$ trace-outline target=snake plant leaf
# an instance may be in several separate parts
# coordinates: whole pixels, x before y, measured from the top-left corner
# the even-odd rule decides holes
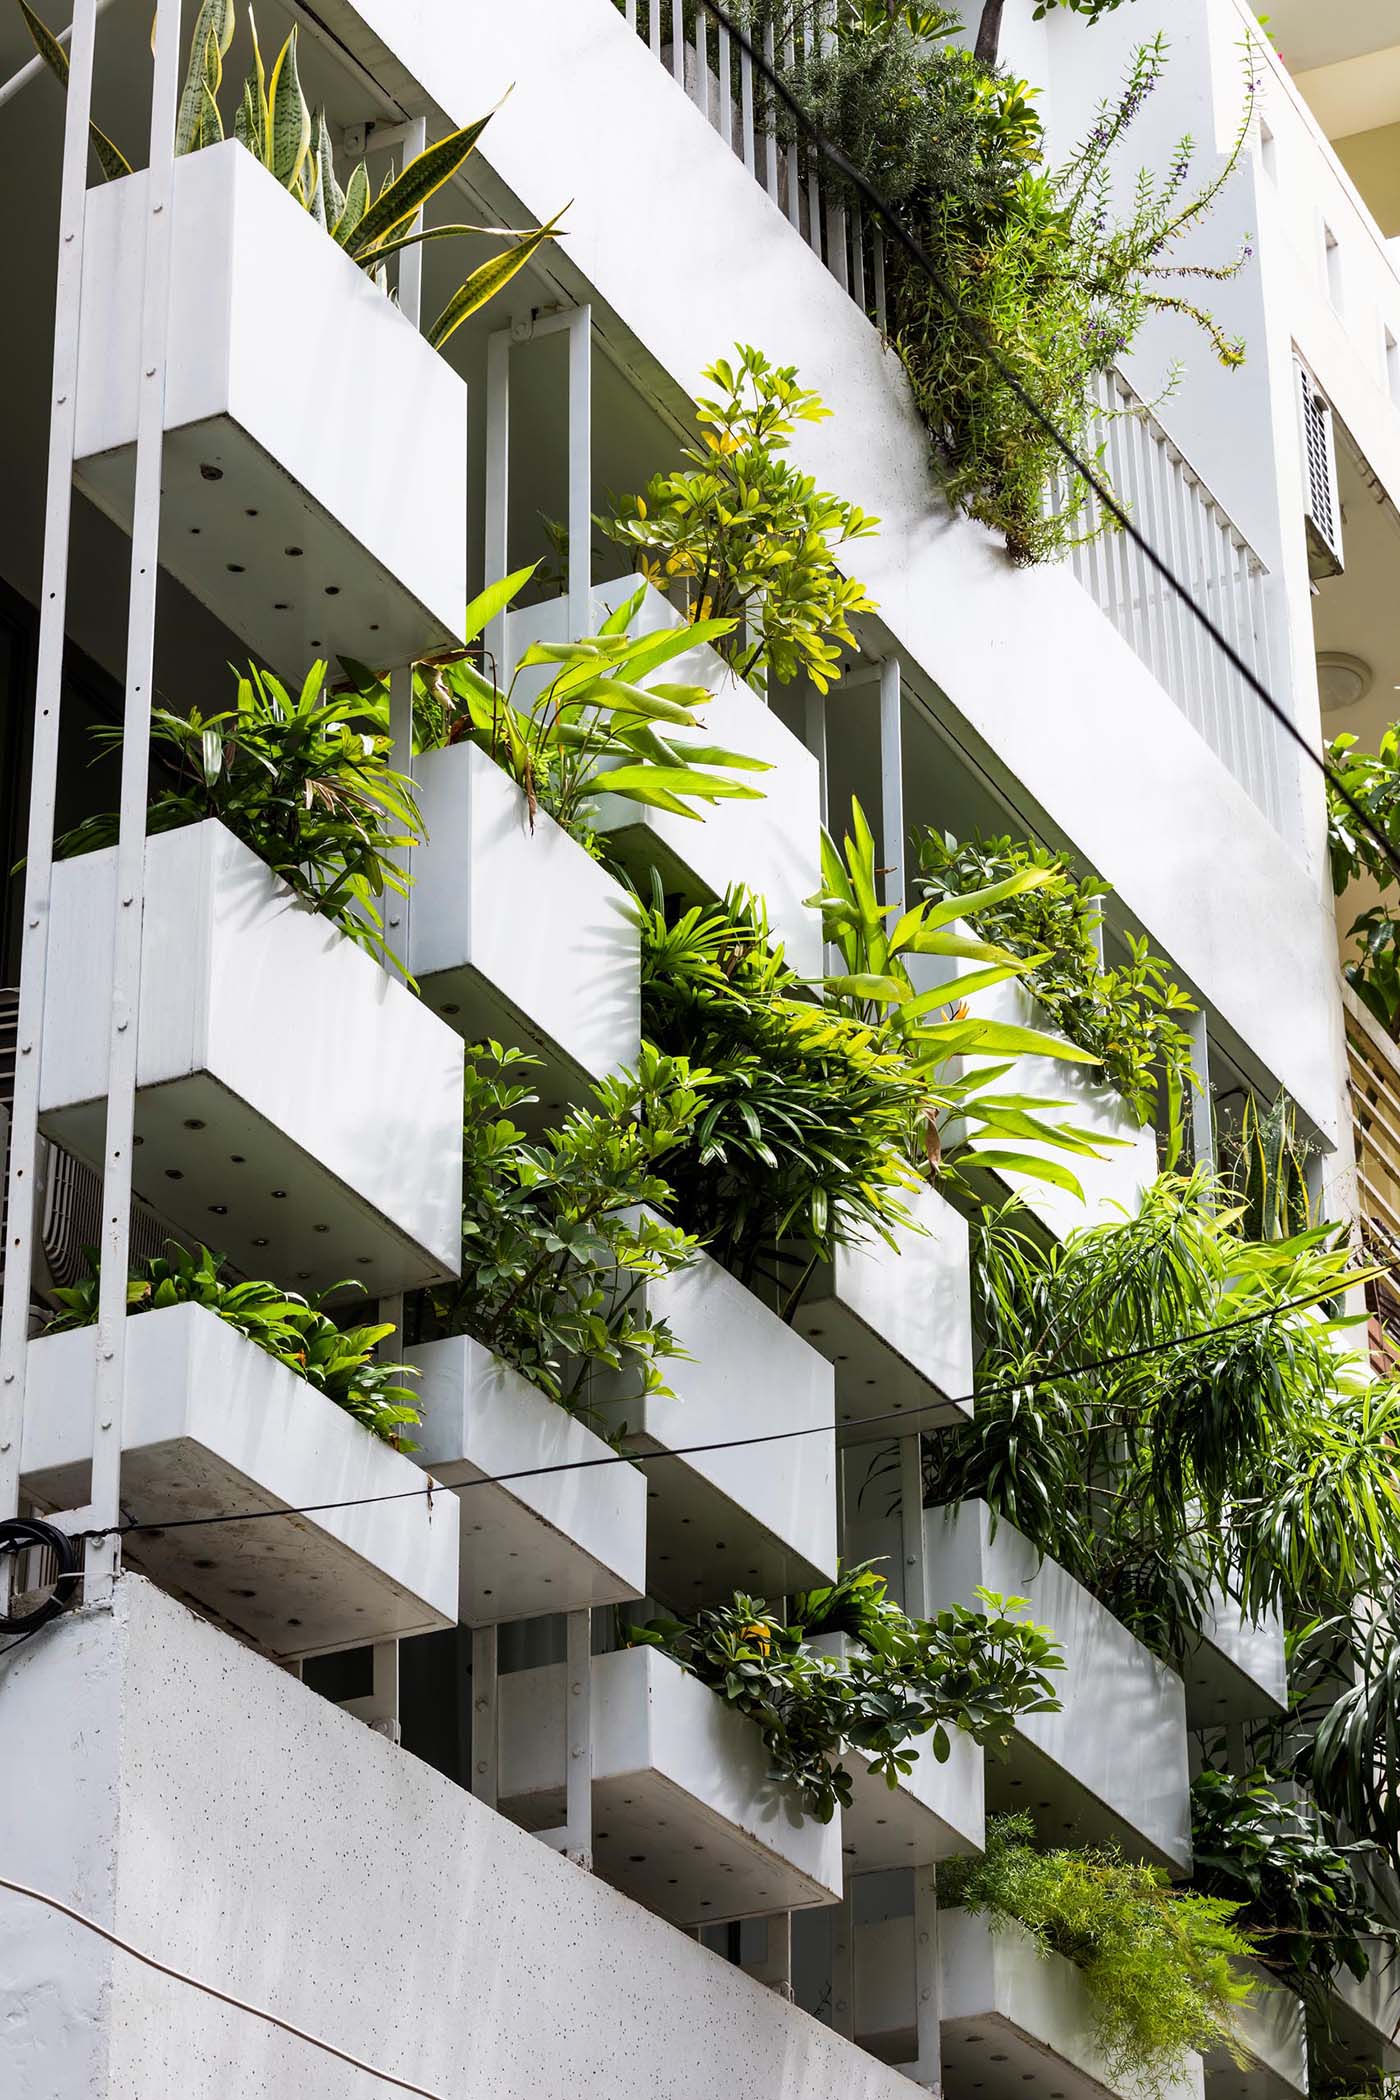
[[[367,260],[371,251],[408,222],[466,161],[496,110],[492,109],[485,116],[422,151],[398,176],[387,183],[359,225],[352,250],[358,259]]]
[[[433,348],[441,349],[460,325],[502,290],[546,240],[554,238],[566,204],[547,224],[536,229],[512,248],[480,265],[449,300],[426,337]]]
[[[297,66],[297,27],[293,25],[275,61],[268,89],[269,145],[268,165],[275,178],[288,190],[295,189],[301,180],[311,141],[311,115],[301,88]]]
[[[37,52],[63,87],[67,89],[70,67],[67,52],[26,0],[17,1]],[[89,140],[105,180],[116,180],[132,172],[130,165],[114,144],[97,125],[89,121]]]
[[[317,216],[328,231],[338,225],[344,212],[346,199],[336,177],[331,139],[324,108],[318,110],[313,121],[312,149],[317,171]]]
[[[353,170],[345,191],[343,205],[330,230],[333,239],[348,250],[351,240],[370,203],[370,185],[366,164],[362,159]]]
[[[475,236],[488,236],[520,240],[528,237],[535,229],[453,223],[419,229],[394,236],[375,244],[369,254],[355,258],[367,267],[371,259],[376,266],[391,256],[413,246],[442,239]]]
[[[230,47],[235,29],[234,0],[202,0],[192,32],[189,61],[177,108],[174,151],[177,157],[223,137],[215,99],[222,80],[222,62]],[[219,128],[211,136],[208,102],[214,102],[214,121]]]

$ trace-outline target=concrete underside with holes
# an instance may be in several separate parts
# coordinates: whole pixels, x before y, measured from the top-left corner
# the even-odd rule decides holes
[[[130,1575],[120,1581],[114,1609],[70,1617],[34,1638],[3,1666],[6,1785],[0,1797],[0,1857],[7,1875],[75,1906],[167,1963],[253,2002],[434,2093],[484,2100],[689,2100],[707,2091],[742,2100],[901,2100],[904,2081],[757,1983],[552,1852],[377,1735]],[[0,2091],[33,2100],[286,2100],[347,2100],[373,2083],[312,2047],[133,1962],[50,1910],[0,1891]]]

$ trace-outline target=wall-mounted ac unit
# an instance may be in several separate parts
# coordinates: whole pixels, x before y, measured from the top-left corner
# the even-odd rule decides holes
[[[1302,363],[1295,360],[1299,410],[1299,424],[1305,488],[1305,512],[1309,573],[1315,582],[1343,574],[1342,517],[1337,475],[1334,420],[1331,407]]]

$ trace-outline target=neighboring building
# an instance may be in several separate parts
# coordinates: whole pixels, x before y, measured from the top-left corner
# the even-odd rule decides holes
[[[965,1509],[953,1540],[865,1479],[890,1445],[859,1417],[908,1405],[933,1435],[972,1377],[965,1232],[936,1197],[933,1238],[833,1270],[793,1330],[713,1264],[667,1288],[695,1367],[644,1430],[670,1464],[490,1479],[606,1458],[601,1442],[468,1342],[425,1344],[426,1464],[449,1491],[425,1506],[414,1462],[277,1384],[190,1312],[130,1323],[121,1508],[194,1517],[356,1502],[303,1517],[133,1537],[116,1587],[0,1660],[0,1875],[50,1893],[144,1951],[433,2094],[892,2100],[909,2076],[958,2100],[1101,2100],[1107,2082],[1075,1996],[963,1918],[940,1939],[933,1870],[980,1843],[986,1809],[1030,1798],[1048,1824],[1187,1873],[1191,1727],[1277,1709],[1282,1637],[1227,1624],[1186,1686],[1067,1577]],[[449,214],[533,226],[571,198],[566,231],[435,358],[369,298],[339,297],[309,221],[284,234],[240,148],[175,163],[171,337],[153,690],[174,705],[225,706],[228,663],[255,653],[296,679],[313,653],[406,661],[458,635],[462,595],[541,553],[540,517],[567,521],[569,633],[592,626],[589,514],[674,459],[706,362],[745,342],[796,368],[834,412],[793,439],[800,468],[882,521],[852,560],[879,609],[832,693],[731,691],[724,740],[771,759],[767,801],[717,814],[685,875],[694,894],[752,881],[805,971],[820,969],[818,822],[858,793],[880,832],[892,901],[913,825],[1041,838],[1108,879],[1107,953],[1143,932],[1199,1004],[1194,1156],[1205,1161],[1247,1097],[1292,1102],[1327,1210],[1400,1245],[1400,1051],[1342,990],[1320,778],[1126,540],[1027,570],[938,497],[902,370],[865,308],[881,296],[875,230],[830,206],[720,83],[714,35],[685,0],[683,49],[642,0],[268,1],[265,47],[298,22],[306,92],[375,158],[473,119],[508,91]],[[441,824],[402,915],[422,1001],[280,902],[268,871],[213,826],[164,838],[147,858],[133,1249],[156,1250],[169,1224],[307,1290],[355,1273],[391,1304],[456,1267],[461,1036],[470,1025],[545,1052],[561,1100],[635,1049],[634,959],[595,864],[521,840],[465,765],[442,807],[474,810],[471,839]],[[1373,749],[1400,696],[1400,52],[1389,0],[1351,0],[1352,34],[1304,0],[1274,0],[1255,131],[1198,252],[1253,254],[1211,302],[1249,359],[1226,373],[1170,322],[1153,322],[1108,390],[1153,407],[1106,425],[1109,465],[1137,520],[1313,746],[1345,726]],[[142,274],[142,193],[90,193],[76,403],[51,402],[63,102],[45,77],[0,100],[13,319],[3,336],[5,500],[0,507],[0,846],[23,856],[44,592],[67,590],[57,827],[117,803],[116,761],[88,770],[90,725],[119,722],[143,627],[126,603],[141,373],[160,321]],[[822,1827],[775,1793],[755,1732],[652,1650],[615,1648],[611,1606],[648,1594],[669,1608],[829,1579],[838,1554],[891,1554],[909,1608],[1016,1589],[1093,1668],[997,1769],[964,1752]],[[0,1889],[0,2092],[25,2100],[369,2094],[375,2079]],[[100,1237],[115,866],[60,866],[40,1038],[21,1041],[15,992],[0,993],[0,1133],[26,1056],[42,1057],[34,1298],[48,1303]],[[1164,28],[1174,59],[1131,153],[1161,162],[1183,132],[1223,155],[1239,115],[1243,0],[1134,0],[1095,26],[1008,0],[1003,55],[1042,91],[1052,139],[1077,137],[1142,37]],[[0,1488],[49,1513],[89,1504],[102,1363],[90,1329],[30,1348],[23,1420],[0,1414]],[[115,138],[146,136],[145,13],[114,7],[99,20],[96,119]],[[1208,2065],[1209,2100],[1307,2090],[1302,2032],[1288,2028],[1244,2072]],[[1337,2013],[1347,2061],[1390,2070],[1397,1998],[1374,1979]],[[53,417],[76,421],[71,555],[62,577],[45,482]],[[1097,1218],[1152,1176],[1153,1140],[1136,1138],[1090,1191]],[[25,927],[19,880],[0,923],[0,985],[19,988]],[[686,1446],[834,1423],[841,1433],[697,1457]],[[17,75],[32,51],[18,11],[0,15],[0,77]],[[915,1288],[940,1307],[931,1331],[895,1331]],[[628,850],[682,866],[663,820]],[[427,249],[424,312],[457,281]],[[533,635],[517,613],[490,635],[514,659]]]

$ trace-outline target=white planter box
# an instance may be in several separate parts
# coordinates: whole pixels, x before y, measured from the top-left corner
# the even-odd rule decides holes
[[[1205,2060],[1206,2100],[1293,2100],[1308,2093],[1308,2056],[1306,2019],[1302,1998],[1279,1985],[1265,1969],[1250,1963],[1257,1987],[1254,1998],[1235,2015],[1236,2036],[1250,2057],[1247,2063],[1239,2066],[1227,2050],[1212,2051]]]
[[[360,1501],[361,1507],[320,1508],[316,1514],[131,1534],[123,1553],[157,1580],[216,1612],[278,1657],[301,1656],[441,1629],[456,1623],[458,1548],[457,1498],[445,1490],[428,1505],[420,1469],[208,1309],[185,1305],[132,1316],[128,1325],[121,1483],[121,1510],[138,1524]],[[74,1507],[83,1501],[92,1452],[96,1330],[88,1327],[31,1342],[21,1471],[24,1493],[50,1508]]]
[[[702,805],[703,821],[686,819],[607,795],[597,798],[596,823],[648,898],[652,866],[659,870],[666,887],[690,903],[723,896],[729,886],[742,883],[766,902],[773,939],[782,941],[788,961],[804,976],[819,976],[822,966],[821,917],[804,902],[820,890],[820,795],[818,762],[755,692],[735,678],[713,648],[701,643],[666,664],[656,677],[663,682],[705,685],[714,696],[701,712],[708,742],[768,763],[773,770],[736,776],[762,792],[762,801],[728,800]],[[554,642],[569,639],[567,601],[561,598],[507,617],[508,654],[516,662],[531,640]],[[650,584],[633,632],[640,634],[680,625],[679,615]],[[636,590],[640,579],[631,577],[597,587],[593,594],[596,625]]]
[[[381,664],[401,664],[460,635],[466,598],[466,388],[389,300],[241,145],[231,140],[180,159],[175,166],[161,539],[164,566],[260,656],[299,678],[311,656],[343,653]],[[76,437],[77,479],[87,496],[129,530],[140,368],[141,272],[148,177],[138,173],[88,192]]]
[[[1275,1613],[1255,1624],[1246,1619],[1238,1605],[1223,1597],[1218,1599],[1201,1642],[1182,1667],[1188,1722],[1193,1731],[1217,1727],[1237,1721],[1280,1714],[1287,1710],[1288,1692],[1283,1627]]]
[[[970,1735],[950,1728],[950,1755],[944,1764],[937,1760],[928,1734],[916,1742],[916,1763],[893,1789],[872,1767],[869,1755],[850,1745],[842,1754],[842,1762],[853,1778],[852,1802],[842,1815],[844,1856],[848,1876],[898,1867],[925,1866],[948,1857],[980,1851],[985,1841],[984,1753]],[[818,1653],[843,1656],[854,1644],[840,1634],[815,1637],[808,1645]]]
[[[1044,1118],[1110,1141],[1099,1158],[1085,1157],[1032,1139],[1005,1141],[1013,1149],[1044,1157],[1068,1168],[1081,1184],[1083,1202],[1071,1192],[1024,1175],[997,1172],[993,1179],[1020,1199],[1060,1239],[1079,1227],[1119,1221],[1138,1212],[1145,1191],[1159,1175],[1155,1131],[1142,1126],[1118,1093],[1093,1075],[1100,1068],[1029,1054],[1014,1060],[992,1089],[996,1094],[1025,1095],[1061,1105],[1044,1109]],[[1020,981],[1012,978],[974,995],[968,1006],[975,1016],[1036,1030],[1064,1041],[1061,1032],[1049,1026],[1042,1008]],[[915,958],[909,973],[921,990],[949,981],[950,965],[944,958]],[[984,1063],[1005,1063],[1006,1059],[989,1054],[960,1060],[965,1073]],[[977,967],[968,963],[951,965],[953,979]],[[988,1137],[986,1147],[1005,1150],[1002,1139]]]
[[[224,1251],[241,1272],[312,1289],[357,1276],[373,1296],[455,1275],[460,1265],[462,1044],[453,1031],[323,917],[306,906],[221,824],[207,821],[148,841],[138,1068],[136,1189],[182,1232]],[[92,1167],[103,1160],[116,856],[112,848],[55,867],[41,1092],[43,1131]]]
[[[608,1605],[645,1594],[646,1485],[638,1469],[603,1463],[611,1454],[601,1439],[485,1348],[465,1336],[415,1346],[405,1356],[420,1374],[416,1387],[424,1420],[415,1457],[437,1477],[461,1491],[461,1621],[474,1626]],[[579,1468],[483,1486],[476,1483],[554,1466]]]
[[[703,1252],[676,1274],[643,1287],[651,1314],[665,1316],[690,1361],[670,1358],[661,1367],[676,1398],[634,1398],[636,1381],[623,1374],[599,1387],[591,1401],[612,1432],[625,1432],[628,1449],[641,1453],[688,1452],[645,1468],[649,1503],[648,1593],[684,1609],[743,1590],[772,1599],[834,1578],[837,1563],[833,1370],[812,1347]],[[813,1433],[739,1444],[737,1448],[691,1451],[691,1447],[802,1429]]]
[[[925,1512],[925,1547],[931,1608],[974,1603],[976,1587],[1027,1598],[1033,1619],[1049,1627],[1063,1647],[1066,1667],[1054,1675],[1061,1712],[1027,1716],[1017,1723],[1010,1760],[988,1762],[989,1806],[1033,1810],[1043,1837],[1073,1843],[1115,1840],[1128,1853],[1179,1871],[1190,1867],[1189,1782],[1184,1693],[1181,1678],[1150,1654],[1097,1600],[1004,1520],[994,1527],[986,1504],[968,1501],[952,1515],[938,1509]]]
[[[1327,2004],[1331,2031],[1318,2037],[1319,2055],[1326,2074],[1345,2078],[1353,2090],[1368,2083],[1376,2072],[1388,2077],[1400,2075],[1400,1966],[1382,1941],[1369,1941],[1370,1971],[1361,1981],[1342,1971],[1332,1980]]]
[[[961,1215],[931,1186],[905,1203],[916,1225],[896,1230],[897,1250],[875,1236],[858,1245],[838,1247],[834,1262],[816,1270],[797,1310],[794,1325],[835,1367],[838,1423],[845,1443],[935,1428],[970,1418],[973,1375],[968,1227]],[[868,1419],[907,1412],[905,1422]]]
[[[594,1657],[591,1665],[593,1869],[604,1879],[678,1925],[694,1926],[839,1901],[842,1884],[840,1818],[823,1826],[804,1813],[799,1795],[772,1780],[759,1729],[663,1653],[642,1647]],[[545,1829],[563,1820],[565,1671],[557,1666],[503,1675],[499,1680],[503,1809],[528,1828]]]
[[[533,1080],[546,1103],[587,1095],[589,1083],[636,1062],[640,1045],[639,928],[625,890],[546,814],[538,811],[532,833],[524,795],[487,754],[468,742],[418,757],[414,773],[428,842],[413,854],[414,887],[409,902],[411,968],[426,1002],[471,1041],[489,1037],[516,1043],[545,1061]]]

